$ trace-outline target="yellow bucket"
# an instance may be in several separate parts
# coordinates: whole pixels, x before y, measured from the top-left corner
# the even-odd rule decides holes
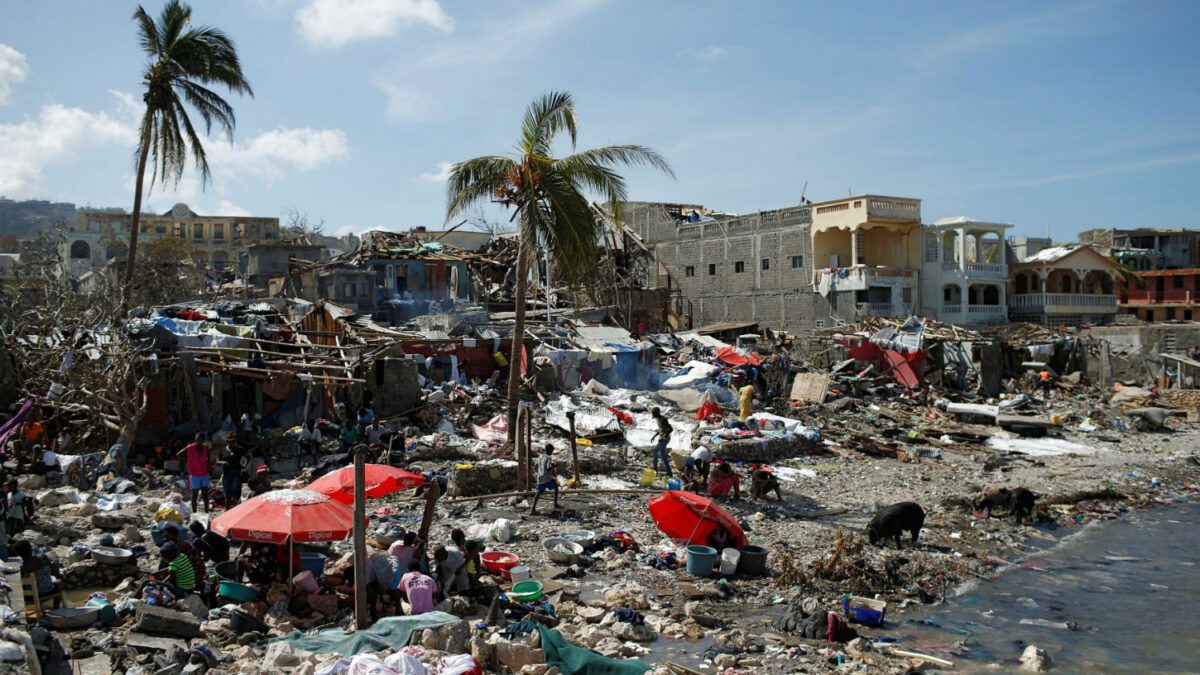
[[[1051,423],[1055,425],[1059,425],[1062,423],[1062,419],[1061,415],[1055,414],[1051,414],[1050,419]]]
[[[653,484],[656,477],[656,471],[648,468],[643,470],[642,476],[640,481],[641,487],[649,487]]]

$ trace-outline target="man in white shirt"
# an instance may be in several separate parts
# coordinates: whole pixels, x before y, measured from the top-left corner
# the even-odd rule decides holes
[[[314,466],[320,453],[320,449],[323,438],[320,430],[316,428],[314,420],[309,420],[301,430],[298,437],[298,463],[302,465],[305,455],[310,457]]]
[[[373,419],[369,425],[364,428],[364,433],[368,446],[383,446],[382,438],[385,433],[385,429],[379,423],[377,419]]]
[[[685,461],[684,474],[686,480],[690,481],[694,475],[702,478],[707,476],[708,468],[714,458],[714,454],[712,450],[706,446],[700,444]]]

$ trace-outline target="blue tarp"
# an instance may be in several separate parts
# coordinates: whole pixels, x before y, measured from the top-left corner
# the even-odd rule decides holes
[[[436,611],[417,615],[386,617],[364,630],[349,635],[340,629],[325,630],[312,637],[297,630],[283,637],[269,640],[273,642],[290,641],[296,648],[319,654],[338,653],[350,656],[366,651],[377,651],[386,649],[399,650],[408,645],[412,632],[459,622],[461,618],[444,612]]]

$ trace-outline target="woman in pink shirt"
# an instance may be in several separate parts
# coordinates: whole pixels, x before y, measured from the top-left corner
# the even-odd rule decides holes
[[[209,450],[204,441],[203,434],[195,434],[194,442],[185,447],[179,454],[185,456],[191,492],[191,506],[193,514],[197,512],[197,497],[198,493],[203,497],[204,511],[209,512],[210,508],[208,492],[210,485],[210,465]]]
[[[401,577],[399,590],[405,595],[410,605],[410,614],[415,615],[435,611],[433,596],[436,585],[433,579],[420,571],[420,560],[413,559],[409,561],[408,573]]]

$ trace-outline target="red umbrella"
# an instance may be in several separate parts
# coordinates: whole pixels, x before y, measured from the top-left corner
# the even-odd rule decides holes
[[[658,528],[673,539],[683,539],[691,543],[705,544],[710,533],[722,524],[735,538],[740,549],[745,543],[745,537],[741,526],[734,517],[710,499],[690,492],[673,490],[649,499],[649,511]]]
[[[367,498],[381,497],[404,489],[419,487],[426,481],[422,475],[381,464],[365,464],[365,494]],[[344,504],[354,504],[354,466],[348,466],[318,478],[304,489],[327,495]]]
[[[268,492],[245,501],[212,520],[211,529],[221,536],[230,535],[233,539],[280,544],[291,538],[293,542],[307,543],[344,540],[353,530],[353,509],[323,494],[307,490],[283,489]]]

